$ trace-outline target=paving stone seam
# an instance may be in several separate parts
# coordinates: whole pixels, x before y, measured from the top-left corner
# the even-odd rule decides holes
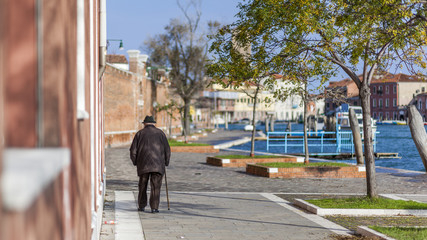
[[[281,198],[269,193],[263,193],[261,195],[268,199],[293,212],[319,225],[339,235],[352,236],[352,231],[349,230],[343,227],[314,214],[308,214],[292,206],[291,207],[291,203]]]

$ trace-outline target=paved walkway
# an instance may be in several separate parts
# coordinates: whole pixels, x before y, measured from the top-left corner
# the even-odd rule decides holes
[[[327,239],[330,234],[347,232],[346,230],[320,217],[297,210],[284,200],[296,195],[301,198],[305,196],[323,194],[366,194],[366,179],[269,179],[246,174],[244,168],[222,168],[205,164],[207,154],[197,153],[172,153],[171,165],[167,169],[167,173],[170,196],[170,211],[168,210],[163,186],[161,199],[160,214],[140,213],[136,211],[137,178],[136,171],[129,159],[129,153],[127,148],[106,149],[107,169],[107,189],[104,214],[104,222],[100,238],[104,240],[123,239],[145,239],[149,240],[166,239],[311,239]],[[402,197],[426,202],[427,191],[425,187],[427,176],[419,172],[401,171],[378,168],[377,179],[379,192],[386,194],[398,194]],[[241,133],[237,131],[225,131],[209,137],[214,140],[221,138],[233,139]],[[230,154],[222,151],[218,154]]]

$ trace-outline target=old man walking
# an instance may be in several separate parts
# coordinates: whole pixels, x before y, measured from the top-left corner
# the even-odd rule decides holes
[[[170,156],[170,147],[164,132],[154,126],[156,122],[152,116],[146,116],[143,122],[144,128],[137,132],[130,148],[130,157],[134,165],[137,166],[137,171],[139,179],[138,211],[145,211],[145,206],[147,206],[147,187],[149,179],[150,181],[150,198],[149,202],[152,213],[159,213],[160,191],[162,183],[163,174],[165,173],[165,166],[169,166]]]

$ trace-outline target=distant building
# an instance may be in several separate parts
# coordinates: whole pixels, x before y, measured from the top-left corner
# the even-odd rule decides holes
[[[415,105],[422,117],[424,122],[427,122],[427,93],[421,93],[419,94],[418,94],[411,100],[410,105]]]
[[[304,113],[304,107],[303,103],[302,98],[299,94],[292,94],[283,101],[279,100],[274,100],[274,106],[275,118],[278,120],[295,121],[299,121],[302,117]],[[276,85],[276,88],[291,89],[295,87],[294,85],[289,83],[285,81],[279,80]],[[279,75],[278,78],[282,78]]]
[[[382,73],[374,75],[370,85],[371,95],[370,104],[371,116],[377,120],[406,120],[407,118],[406,106],[411,102],[416,95],[427,92],[427,82],[419,77],[403,74]],[[361,106],[361,102],[359,98],[359,91],[354,81],[347,79],[335,82],[331,82],[327,88],[329,90],[339,91],[343,93],[348,104],[355,106]],[[332,98],[327,98],[325,101],[325,113],[332,112],[342,103],[335,103]]]
[[[388,73],[386,74],[374,76],[371,83],[371,114],[374,119],[381,120],[407,120],[406,106],[413,100],[414,96],[426,92],[427,86],[427,82],[419,77],[403,74],[392,74]]]
[[[148,76],[146,63],[149,56],[141,54],[138,50],[128,50],[129,62],[128,64],[125,55],[108,55],[104,81],[104,90],[105,140],[106,146],[115,146],[129,144],[132,140],[135,133],[142,128],[142,121],[146,115],[154,115],[156,122],[156,126],[170,135],[182,132],[179,113],[176,109],[172,111],[175,119],[167,112],[171,110],[164,109],[165,105],[170,103],[170,99],[172,95],[169,86],[169,80],[165,70],[160,69],[156,69],[155,80]]]
[[[335,109],[343,103],[348,103],[353,106],[360,106],[359,91],[356,84],[355,84],[353,80],[349,79],[343,79],[345,80],[337,81],[330,81],[328,87],[326,88],[330,93],[343,95],[342,99],[346,99],[346,102],[337,101],[337,100],[332,97],[327,97],[325,100],[325,106],[324,110],[325,114],[327,114],[335,111]],[[329,96],[331,95],[326,95]]]

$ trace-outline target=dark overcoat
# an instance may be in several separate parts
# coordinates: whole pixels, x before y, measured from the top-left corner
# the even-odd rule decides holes
[[[146,125],[143,129],[137,132],[133,140],[132,144],[130,148],[130,157],[133,163],[133,164],[137,166],[138,177],[145,173],[156,172],[164,174],[165,170],[165,166],[169,166],[170,157],[171,153],[169,144],[165,135],[164,132],[157,128],[153,125]]]

